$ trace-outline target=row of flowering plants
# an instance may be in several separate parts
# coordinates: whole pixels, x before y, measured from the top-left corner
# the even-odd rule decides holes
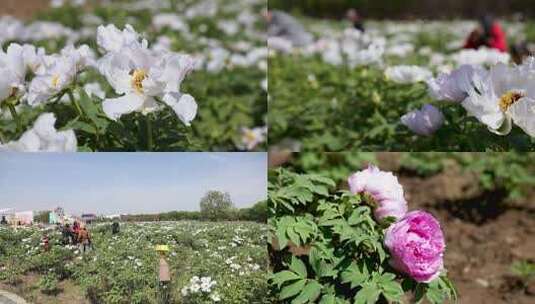
[[[0,26],[9,30],[0,34],[0,70],[5,76],[0,81],[0,149],[10,151],[117,151],[248,150],[261,149],[265,142],[266,84],[267,51],[259,13],[266,4],[261,1],[241,1],[238,6],[229,6],[227,0],[204,1],[187,1],[176,2],[160,1],[159,5],[147,5],[146,1],[106,2],[101,6],[93,4],[85,8],[77,7],[68,1],[26,23],[11,17],[0,17]]]
[[[273,273],[270,280],[272,288],[282,303],[401,303],[410,299],[418,304],[425,299],[431,303],[442,303],[448,299],[456,301],[456,292],[452,282],[448,279],[443,257],[446,247],[444,236],[439,223],[431,214],[421,210],[408,211],[408,204],[404,198],[403,188],[392,173],[381,171],[371,165],[368,169],[354,173],[348,178],[349,190],[336,191],[336,184],[330,179],[319,175],[299,174],[283,169],[271,170],[269,181],[270,235],[268,240]]]
[[[303,19],[307,30],[314,34],[315,40],[306,46],[298,46],[279,38],[267,40],[270,50],[269,70],[270,98],[270,144],[301,151],[311,150],[340,151],[354,149],[376,151],[505,151],[513,150],[534,151],[532,91],[535,87],[533,58],[517,59],[515,63],[509,54],[483,48],[478,50],[461,50],[465,37],[477,24],[463,21],[417,22],[385,21],[368,23],[366,33],[349,28],[338,22],[321,22],[317,20]],[[511,37],[523,36],[531,30],[531,25],[508,22],[506,28]]]
[[[207,303],[271,303],[267,279],[267,258],[265,249],[267,229],[265,224],[245,222],[207,223],[193,221],[122,223],[120,234],[111,235],[111,224],[97,224],[90,227],[93,239],[92,249],[84,253],[76,245],[64,245],[61,233],[53,228],[25,227],[15,228],[0,226],[0,281],[6,288],[14,291],[30,302],[39,303],[46,300],[62,303],[61,296],[74,293],[93,303],[158,303],[164,293],[158,284],[158,254],[154,249],[157,244],[168,244],[169,252],[165,258],[169,265],[171,274],[171,282],[167,285],[168,303],[202,304]],[[45,252],[42,241],[44,232],[48,234],[50,250]],[[57,294],[57,298],[44,298],[50,293]],[[36,277],[39,281],[28,280],[29,276]],[[65,286],[69,286],[69,290],[61,290]]]

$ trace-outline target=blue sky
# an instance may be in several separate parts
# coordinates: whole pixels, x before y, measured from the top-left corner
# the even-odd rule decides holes
[[[67,212],[75,214],[90,212],[101,214],[132,213],[152,213],[176,210],[199,210],[199,199],[209,190],[219,190],[229,192],[236,207],[247,207],[267,197],[267,153],[88,153],[66,154],[28,153],[0,153],[0,209],[14,207],[15,211],[34,210],[45,210],[60,206],[64,207]]]

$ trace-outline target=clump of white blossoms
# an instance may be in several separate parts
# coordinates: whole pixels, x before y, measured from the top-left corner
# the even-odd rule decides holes
[[[24,89],[24,80],[26,73],[26,68],[22,54],[23,52],[23,47],[17,44],[11,43],[5,52],[0,49],[0,73],[3,75],[0,78],[0,102],[16,94],[19,89]]]
[[[408,66],[403,65],[399,66],[388,67],[385,71],[385,76],[390,80],[396,83],[403,84],[408,84],[426,81],[431,78],[432,78],[433,74],[429,69],[417,66]]]
[[[44,113],[39,116],[31,129],[23,133],[19,140],[9,142],[6,144],[0,144],[0,151],[33,152],[77,152],[77,140],[73,130],[59,131],[55,128],[56,117],[51,113]]]
[[[77,75],[87,68],[94,66],[95,62],[95,53],[86,45],[82,45],[77,48],[71,45],[67,45],[59,54],[49,55],[45,55],[43,50],[37,50],[30,46],[26,46],[22,54],[24,58],[25,66],[36,74],[30,83],[27,95],[24,97],[30,106],[37,106],[43,103],[54,101],[54,97],[70,86],[76,79]]]
[[[185,286],[181,289],[181,293],[183,297],[193,296],[197,295],[202,296],[207,296],[214,302],[219,302],[221,298],[217,292],[212,290],[216,286],[217,282],[213,280],[209,277],[203,277],[193,276],[190,280],[189,284]]]
[[[245,150],[253,150],[260,144],[266,141],[267,127],[258,127],[252,128],[243,127],[241,131],[242,134],[241,139],[241,143],[242,144],[238,145],[240,149]]]
[[[512,67],[499,63],[488,70],[478,66],[463,66],[449,74],[440,75],[437,79],[428,83],[431,94],[438,99],[452,100],[460,102],[468,114],[487,126],[490,132],[500,135],[506,135],[510,133],[514,123],[530,136],[535,138],[535,58],[531,57],[521,65]]]
[[[124,30],[120,31],[114,25],[98,26],[97,37],[97,44],[106,54],[97,63],[98,69],[120,97],[114,98],[108,98],[103,101],[103,111],[111,120],[118,120],[122,115],[134,112],[145,114],[162,109],[160,101],[172,108],[178,117],[184,124],[189,126],[191,122],[195,117],[197,112],[197,104],[191,95],[181,93],[180,86],[185,77],[194,69],[195,62],[191,56],[170,52],[160,52],[156,53],[149,49],[146,39],[141,41],[139,35],[130,25],[126,25]]]

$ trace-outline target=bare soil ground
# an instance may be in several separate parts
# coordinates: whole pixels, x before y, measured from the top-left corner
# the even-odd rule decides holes
[[[0,16],[5,15],[9,15],[25,19],[32,17],[37,11],[43,10],[50,7],[50,0],[0,0]]]
[[[477,304],[502,304],[509,303],[522,304],[535,303],[535,285],[533,281],[526,287],[520,279],[511,272],[512,263],[519,260],[535,261],[535,192],[516,202],[506,202],[506,193],[502,191],[485,192],[479,187],[477,176],[463,173],[454,166],[439,174],[426,179],[401,173],[400,182],[404,187],[410,209],[423,209],[434,214],[440,221],[446,237],[445,265],[458,290],[460,303]],[[396,168],[397,155],[378,155],[383,167]]]
[[[38,283],[39,277],[33,274],[29,274],[22,278],[22,283],[15,286],[0,283],[0,289],[14,293],[25,299],[28,303],[37,304],[48,304],[65,303],[88,304],[90,303],[84,296],[78,287],[70,280],[61,281],[59,284],[60,292],[56,295],[46,295],[40,292],[37,285]]]

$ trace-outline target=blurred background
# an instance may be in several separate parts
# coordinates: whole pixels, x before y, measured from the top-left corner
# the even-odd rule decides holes
[[[281,0],[269,0],[268,5],[270,9],[279,9],[319,17],[337,17],[344,16],[348,8],[357,8],[366,18],[381,19],[385,18],[396,19],[439,18],[467,18],[479,15],[484,12],[491,13],[496,16],[507,16],[516,15],[519,17],[531,17],[535,15],[535,8],[533,0],[473,0],[469,1],[463,0],[297,0],[293,1]]]
[[[36,11],[42,10],[50,6],[51,1],[47,0],[2,0],[0,6],[0,15],[8,15],[15,16],[21,18],[28,18],[32,16]]]

